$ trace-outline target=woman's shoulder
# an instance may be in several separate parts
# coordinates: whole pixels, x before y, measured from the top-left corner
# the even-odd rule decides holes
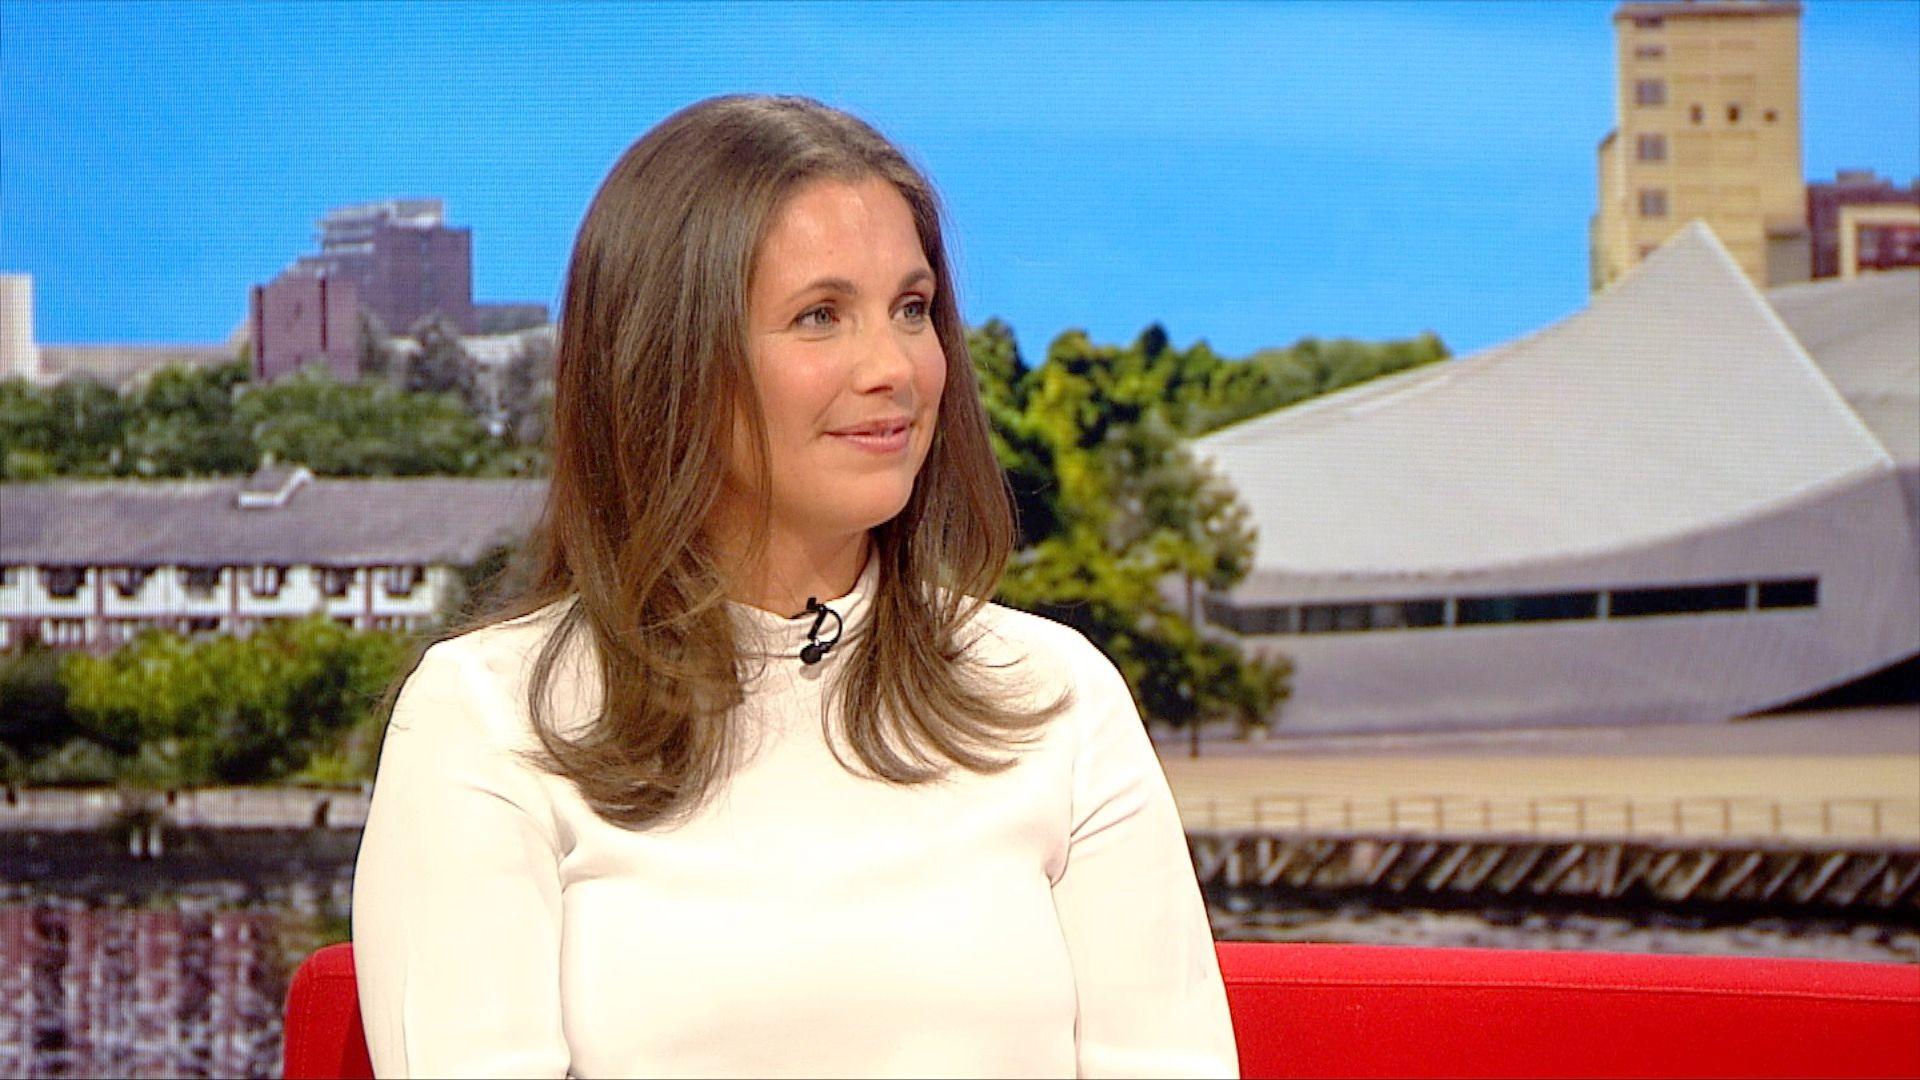
[[[437,656],[442,663],[456,659],[466,666],[482,668],[506,677],[518,674],[562,627],[573,599],[567,598],[519,616],[495,621],[437,640],[427,651],[426,655]]]
[[[973,648],[996,654],[996,659],[1030,662],[1046,674],[1050,674],[1079,683],[1091,678],[1118,677],[1118,672],[1106,654],[1079,630],[1067,624],[1027,611],[997,603],[986,603],[968,624],[976,633]]]
[[[463,714],[479,722],[496,736],[516,741],[526,734],[526,709],[529,681],[545,645],[562,627],[571,599],[554,602],[534,612],[481,626],[439,640],[426,648],[406,685],[418,695],[439,699],[457,696],[470,708],[441,712],[450,720]],[[591,668],[578,664],[577,649],[567,649],[554,667],[551,692],[568,692]]]

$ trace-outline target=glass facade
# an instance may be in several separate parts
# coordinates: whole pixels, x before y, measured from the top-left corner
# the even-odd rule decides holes
[[[1470,627],[1519,623],[1593,621],[1819,607],[1818,578],[1709,583],[1636,588],[1330,602],[1295,605],[1236,605],[1215,597],[1202,598],[1203,616],[1209,623],[1242,635],[1307,634]]]

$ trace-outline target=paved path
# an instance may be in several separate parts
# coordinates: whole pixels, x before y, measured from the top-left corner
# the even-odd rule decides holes
[[[1264,824],[1334,824],[1348,818],[1370,827],[1590,830],[1606,831],[1871,836],[1920,842],[1920,706],[1894,706],[1701,725],[1276,737],[1260,743],[1208,738],[1198,759],[1189,758],[1183,738],[1160,740],[1158,750],[1188,826],[1251,824],[1257,811]],[[365,794],[284,789],[226,789],[181,794],[168,812],[175,823],[213,826],[356,827],[365,820]],[[115,810],[112,792],[23,791],[14,805],[0,804],[0,828],[91,828]]]
[[[1444,812],[1450,827],[1467,828],[1488,818],[1497,832],[1535,816],[1571,826],[1575,799],[1585,799],[1589,829],[1625,828],[1641,833],[1727,830],[1747,834],[1776,831],[1791,835],[1880,833],[1897,839],[1920,841],[1920,706],[1895,706],[1702,725],[1273,738],[1261,743],[1206,742],[1198,759],[1188,758],[1184,742],[1166,739],[1158,749],[1187,824],[1247,824],[1255,799],[1267,799],[1264,821],[1297,820],[1302,812],[1325,824],[1349,800],[1379,818],[1390,801],[1402,804],[1397,816],[1431,821]]]

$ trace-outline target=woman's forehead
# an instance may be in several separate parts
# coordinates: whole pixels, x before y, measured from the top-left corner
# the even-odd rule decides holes
[[[893,185],[884,179],[872,178],[855,182],[836,179],[815,180],[799,189],[782,204],[773,217],[757,255],[756,277],[773,290],[800,287],[804,282],[823,277],[858,283],[862,278],[876,278],[890,288],[896,278],[910,271],[929,269],[910,206]]]

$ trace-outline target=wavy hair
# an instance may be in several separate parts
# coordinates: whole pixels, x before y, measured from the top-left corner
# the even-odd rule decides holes
[[[813,179],[889,181],[909,206],[926,260],[938,279],[931,317],[946,358],[946,383],[930,448],[904,510],[870,532],[878,576],[862,631],[850,637],[834,684],[842,732],[867,776],[898,784],[929,783],[956,767],[993,774],[1014,764],[1003,752],[1030,741],[1067,700],[1025,701],[961,639],[963,627],[997,588],[1016,536],[1005,482],[994,456],[947,259],[937,198],[929,182],[894,145],[862,120],[803,97],[726,96],[695,103],[664,120],[622,153],[588,207],[568,266],[556,348],[551,481],[539,523],[517,557],[507,597],[459,629],[464,632],[558,607],[558,621],[540,648],[527,688],[540,768],[569,779],[602,818],[629,828],[685,820],[727,776],[739,738],[733,716],[755,671],[730,616],[720,553],[701,530],[718,502],[735,422],[747,423],[759,481],[759,545],[770,505],[767,440],[747,358],[747,296],[758,245],[786,199]],[[583,637],[599,677],[600,709],[582,732],[562,735],[548,695],[570,642]]]

